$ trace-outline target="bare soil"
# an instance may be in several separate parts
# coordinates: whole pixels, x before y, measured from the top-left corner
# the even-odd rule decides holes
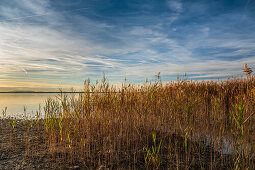
[[[47,145],[43,136],[43,130],[38,130],[34,127],[29,129],[29,133],[25,133],[27,132],[22,122],[18,120],[14,131],[9,120],[0,120],[0,170],[9,170],[22,169],[26,170],[35,169],[45,170],[52,169],[85,169],[80,165],[71,165],[67,162],[63,162],[63,160],[59,160],[54,157],[54,155],[49,154]]]

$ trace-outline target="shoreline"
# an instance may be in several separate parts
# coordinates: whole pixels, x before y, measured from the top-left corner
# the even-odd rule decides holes
[[[59,151],[65,149],[60,146],[55,146],[61,150],[52,151],[48,143],[48,139],[47,134],[45,137],[45,131],[43,123],[43,119],[39,119],[39,126],[36,126],[36,120],[28,120],[27,125],[30,125],[25,127],[22,119],[18,119],[14,131],[8,119],[0,119],[0,169],[6,170],[13,169],[78,169],[88,169],[83,162],[77,161],[71,162],[66,159],[69,159],[68,152]],[[231,154],[222,154],[215,150],[206,149],[203,156],[205,160],[209,159],[209,154],[214,154],[223,158],[230,161]],[[177,134],[169,132],[169,142],[175,139],[182,143],[184,142],[184,138]],[[94,160],[95,162],[88,168],[98,169],[107,169],[107,167],[103,168],[100,168],[98,164],[98,160]],[[163,161],[167,158],[162,157],[162,167],[169,167],[168,162]],[[117,168],[127,169],[128,165],[128,162],[123,160],[124,164]],[[204,141],[192,142],[189,138],[187,143],[192,143],[198,147],[200,142]],[[143,165],[141,159],[140,166],[138,163],[137,168],[140,169],[145,168]],[[182,148],[179,152],[182,154],[185,152]],[[31,121],[33,126],[32,125],[30,129]],[[118,162],[113,163],[118,165]]]
[[[63,161],[63,159],[53,158],[56,156],[49,153],[49,147],[46,140],[44,133],[44,129],[40,129],[38,130],[35,124],[35,120],[33,120],[33,127],[28,129],[25,128],[22,120],[17,120],[15,130],[14,132],[12,128],[7,119],[0,119],[0,170],[27,169],[38,169],[42,170],[55,169],[81,169],[79,165],[73,165]],[[40,126],[42,123],[40,120]],[[44,128],[41,125],[40,128]]]

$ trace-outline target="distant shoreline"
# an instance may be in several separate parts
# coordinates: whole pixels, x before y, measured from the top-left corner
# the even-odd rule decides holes
[[[0,94],[6,93],[10,94],[13,93],[11,94],[24,93],[22,94],[27,93],[108,93],[106,92],[0,92]],[[120,93],[118,92],[113,92],[116,93]]]
[[[1,93],[85,93],[83,92],[0,92]]]

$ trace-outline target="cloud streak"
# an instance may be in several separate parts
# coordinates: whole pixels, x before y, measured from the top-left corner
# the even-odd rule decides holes
[[[223,3],[210,2],[204,3],[197,1],[191,4],[185,1],[177,0],[169,0],[162,3],[152,3],[136,5],[130,3],[119,12],[121,5],[112,1],[100,8],[96,3],[84,3],[73,4],[71,8],[60,8],[58,3],[50,1],[34,1],[22,0],[12,4],[6,1],[0,4],[0,79],[5,80],[4,86],[30,88],[34,86],[40,89],[55,88],[61,84],[65,87],[76,86],[82,86],[83,80],[89,77],[93,79],[100,79],[104,71],[112,83],[120,83],[126,76],[130,82],[140,83],[144,81],[146,77],[152,79],[156,73],[161,72],[163,78],[167,81],[172,80],[177,73],[190,73],[195,78],[207,78],[211,76],[221,76],[239,74],[242,66],[245,62],[252,66],[255,64],[255,32],[254,34],[255,24],[247,6],[245,12],[246,16],[242,22],[246,27],[241,27],[236,18],[242,16],[244,12],[241,7],[226,13],[219,10],[215,13],[209,10],[208,4],[212,8],[218,9]],[[34,82],[46,82],[39,85]]]

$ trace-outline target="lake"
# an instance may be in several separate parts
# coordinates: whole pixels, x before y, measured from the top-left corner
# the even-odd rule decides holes
[[[57,93],[0,93],[0,118],[4,118],[3,117],[2,111],[7,107],[7,109],[6,116],[9,117],[9,116],[17,118],[23,118],[24,114],[24,107],[26,107],[26,114],[28,118],[34,118],[36,115],[36,111],[38,111],[39,107],[39,105],[41,105],[41,109],[42,115],[44,111],[43,107],[45,106],[45,102],[49,97],[53,97],[53,98],[59,94]]]

